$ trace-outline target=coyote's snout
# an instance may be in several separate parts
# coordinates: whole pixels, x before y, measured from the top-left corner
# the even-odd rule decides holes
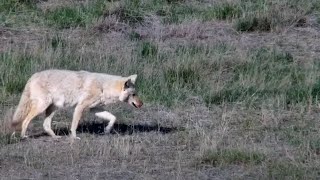
[[[43,124],[44,130],[52,137],[57,138],[57,137],[51,128],[52,117],[59,108],[74,107],[73,117],[70,132],[71,130],[71,137],[76,138],[76,129],[84,111],[98,106],[105,105],[118,101],[125,102],[136,108],[140,108],[143,104],[137,95],[135,84],[137,78],[137,74],[126,77],[83,71],[55,70],[46,70],[33,74],[26,84],[19,103],[12,120],[12,126],[16,131],[21,130],[21,138],[27,137],[25,136],[28,125],[34,117],[44,112],[46,117]],[[109,121],[108,126],[104,127],[107,134],[112,128],[116,120],[116,117],[107,111],[103,111],[95,113],[96,116]]]

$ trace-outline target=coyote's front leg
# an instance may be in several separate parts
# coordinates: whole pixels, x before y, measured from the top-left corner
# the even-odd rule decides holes
[[[103,119],[108,120],[109,120],[109,122],[107,126],[105,127],[104,132],[106,133],[110,133],[110,132],[113,127],[116,120],[116,117],[112,114],[106,111],[102,111],[104,112],[99,112],[95,113],[96,116]]]
[[[77,105],[75,109],[73,114],[73,118],[70,131],[71,131],[71,138],[74,139],[80,139],[80,138],[76,136],[76,130],[78,126],[80,120],[82,116],[83,112],[84,111],[86,106],[82,105]]]

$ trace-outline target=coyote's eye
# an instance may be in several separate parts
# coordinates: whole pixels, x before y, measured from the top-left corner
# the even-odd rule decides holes
[[[132,94],[133,97],[137,95],[136,94]]]

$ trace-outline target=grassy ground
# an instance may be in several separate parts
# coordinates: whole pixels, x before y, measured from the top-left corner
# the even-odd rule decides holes
[[[320,121],[318,103],[320,99],[320,4],[319,0],[299,1],[281,0],[277,1],[257,0],[212,1],[156,0],[151,1],[137,0],[106,1],[100,0],[87,1],[51,0],[46,1],[24,0],[0,0],[0,116],[0,169],[1,179],[166,179],[320,179]],[[84,70],[121,75],[138,74],[138,91],[145,104],[142,109],[136,110],[124,104],[114,104],[107,108],[119,118],[111,135],[100,135],[101,131],[107,123],[87,113],[78,129],[81,140],[71,145],[67,139],[73,110],[60,111],[53,119],[53,127],[57,133],[65,137],[56,142],[46,135],[42,129],[43,115],[36,118],[28,128],[29,140],[11,139],[7,126],[27,79],[35,72],[50,68]]]

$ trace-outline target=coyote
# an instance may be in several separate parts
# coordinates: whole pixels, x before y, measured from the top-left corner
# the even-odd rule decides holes
[[[20,131],[21,138],[26,138],[26,130],[31,120],[41,113],[45,113],[45,119],[43,125],[45,132],[53,138],[60,138],[53,131],[51,127],[52,118],[57,110],[60,108],[74,107],[74,110],[72,122],[70,130],[72,139],[81,139],[76,136],[76,130],[80,119],[84,111],[90,109],[119,101],[128,103],[136,108],[140,108],[143,104],[136,93],[135,84],[137,78],[137,74],[126,77],[119,76],[100,73],[96,73],[85,71],[77,71],[52,69],[39,72],[32,75],[25,85],[20,101],[14,114],[11,124],[12,128],[16,131]],[[107,111],[94,113],[98,117],[109,121],[108,125],[105,128],[105,133],[109,133],[113,126],[116,120],[115,116]]]

